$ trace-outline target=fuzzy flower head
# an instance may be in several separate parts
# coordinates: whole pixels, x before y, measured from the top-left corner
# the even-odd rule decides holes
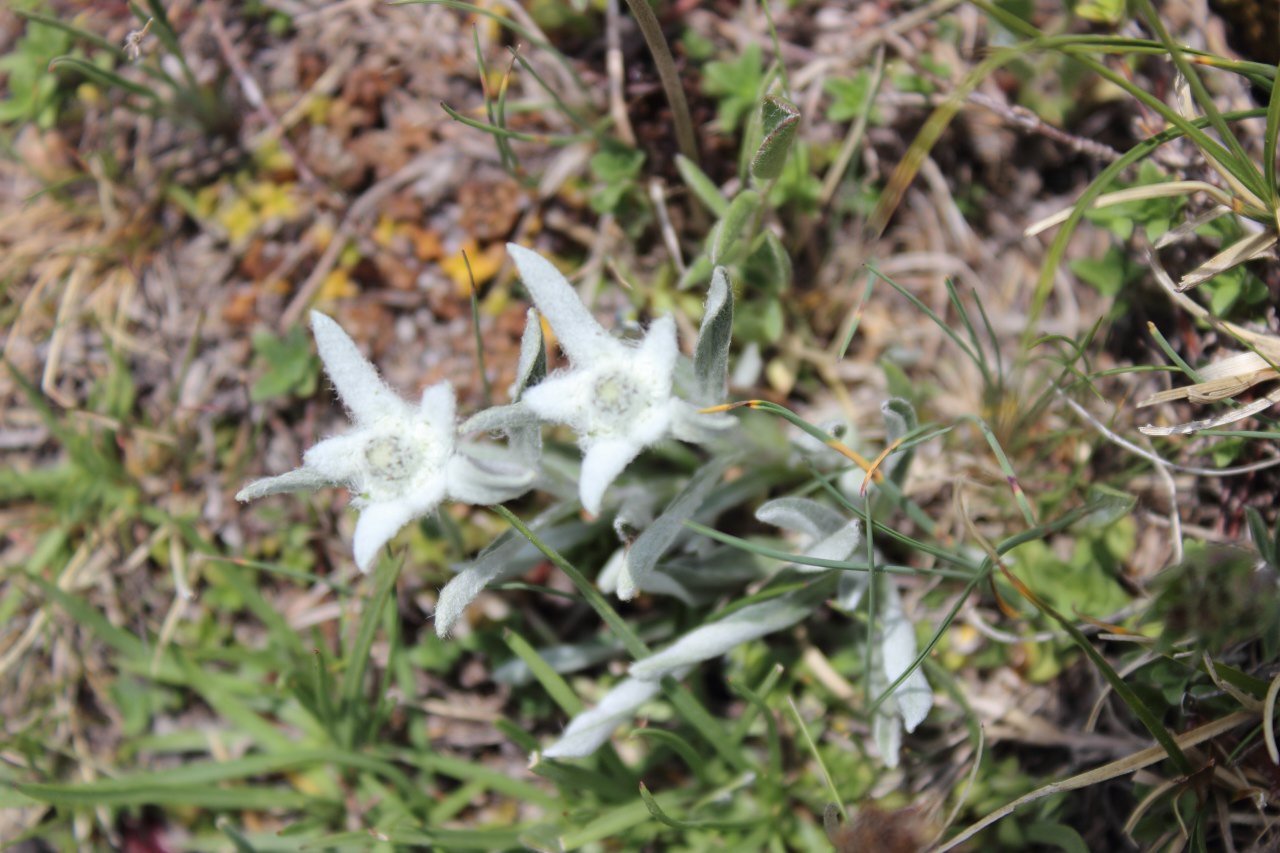
[[[361,509],[353,544],[357,566],[366,573],[381,549],[406,523],[429,514],[446,498],[476,504],[498,503],[522,493],[532,483],[532,471],[501,460],[480,460],[460,451],[456,440],[454,391],[447,382],[428,387],[415,407],[390,389],[338,324],[323,314],[311,312],[312,329],[327,372],[357,428],[347,433],[327,438],[305,452],[302,467],[282,475],[254,481],[236,495],[241,502],[276,493],[344,485],[356,496],[353,504]]]
[[[679,353],[674,320],[667,315],[655,321],[638,344],[611,337],[595,320],[564,276],[549,262],[533,251],[508,243],[508,249],[538,309],[551,325],[571,365],[523,392],[522,404],[541,420],[568,425],[576,434],[584,454],[579,489],[583,509],[598,515],[605,489],[643,449],[669,436],[689,441],[703,441],[720,423],[716,418],[699,414],[695,406],[675,396],[673,382]]]

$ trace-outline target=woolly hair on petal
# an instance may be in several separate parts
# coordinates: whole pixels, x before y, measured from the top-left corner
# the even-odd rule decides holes
[[[538,309],[554,329],[561,348],[573,363],[590,362],[599,352],[615,349],[621,344],[610,337],[581,302],[576,291],[560,271],[538,253],[509,242],[507,248],[520,274],[522,282],[531,295]]]
[[[334,320],[316,310],[311,315],[312,329],[320,356],[341,400],[357,423],[364,424],[388,413],[405,413],[405,402],[385,384],[374,367],[360,352],[354,342]]]
[[[529,489],[534,482],[535,476],[533,469],[518,465],[501,463],[496,460],[480,460],[460,452],[453,455],[447,464],[446,474],[448,498],[472,505],[494,505],[513,499]]]
[[[360,513],[353,539],[353,549],[357,566],[362,573],[369,573],[382,547],[394,537],[400,529],[415,517],[414,508],[406,501],[389,501],[369,505]]]
[[[692,630],[662,651],[633,663],[629,673],[634,677],[646,680],[658,680],[676,670],[719,656],[744,643],[795,625],[811,613],[816,603],[811,590],[805,589],[756,604],[748,605],[722,619]]]
[[[319,489],[334,484],[328,477],[311,468],[303,467],[278,476],[259,479],[244,486],[235,496],[236,500],[245,502],[269,495]]]
[[[679,354],[675,321],[671,315],[663,315],[652,322],[642,340],[637,354],[639,362],[637,369],[642,370],[654,376],[671,377]]]
[[[452,430],[455,420],[456,398],[452,384],[448,382],[442,382],[429,386],[423,390],[418,409],[420,414],[432,423],[439,424]]]
[[[594,392],[596,376],[588,369],[557,372],[525,392],[520,403],[546,422],[563,424],[578,432],[584,431],[588,424],[588,415],[594,405]]]
[[[363,467],[363,460],[368,441],[368,433],[360,430],[326,438],[305,451],[303,456],[304,466],[322,473],[335,483],[351,484],[356,482]]]
[[[594,442],[585,450],[579,482],[579,494],[583,509],[592,515],[599,515],[604,493],[610,484],[641,452],[642,446],[628,439],[610,438]]]

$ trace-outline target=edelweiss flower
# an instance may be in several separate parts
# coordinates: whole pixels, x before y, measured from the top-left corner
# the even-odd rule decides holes
[[[673,380],[678,354],[675,323],[669,315],[655,320],[638,346],[612,337],[594,319],[563,275],[549,262],[529,249],[508,243],[508,249],[533,300],[557,334],[561,347],[571,362],[571,368],[553,375],[525,391],[521,403],[542,420],[565,424],[575,431],[584,454],[579,487],[581,504],[590,514],[598,514],[605,489],[643,449],[670,435],[688,441],[703,441],[719,419],[699,414],[695,406],[673,395]]]
[[[406,523],[426,515],[445,499],[475,504],[491,504],[509,500],[527,489],[533,480],[533,471],[499,460],[478,460],[458,450],[455,432],[455,400],[452,386],[445,382],[425,389],[418,407],[407,403],[388,387],[338,324],[320,312],[311,312],[312,331],[327,372],[358,429],[326,439],[304,452],[303,467],[282,475],[254,481],[237,493],[237,500],[246,501],[272,494],[345,484],[356,496],[353,503],[361,509],[353,544],[356,563],[362,572],[368,572],[378,552]]]

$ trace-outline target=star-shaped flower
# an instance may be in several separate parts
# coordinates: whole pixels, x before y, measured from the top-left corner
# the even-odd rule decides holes
[[[498,458],[481,460],[461,451],[456,440],[454,389],[447,382],[428,387],[415,407],[392,391],[336,322],[319,312],[311,312],[312,330],[327,373],[358,428],[350,432],[327,438],[305,452],[302,467],[283,475],[252,481],[235,496],[243,502],[271,494],[344,485],[356,495],[353,504],[362,509],[352,542],[357,566],[366,573],[381,549],[404,525],[433,511],[445,499],[480,505],[499,503],[523,493],[533,481],[533,471]]]
[[[679,354],[674,320],[668,315],[655,320],[641,341],[633,344],[613,337],[597,323],[564,276],[549,262],[529,249],[508,243],[508,249],[538,309],[553,328],[572,368],[552,375],[524,392],[521,404],[544,421],[565,424],[575,431],[584,454],[579,486],[581,504],[587,512],[598,515],[605,489],[642,450],[670,435],[686,441],[705,441],[720,419],[698,413],[697,407],[673,395],[673,379]]]

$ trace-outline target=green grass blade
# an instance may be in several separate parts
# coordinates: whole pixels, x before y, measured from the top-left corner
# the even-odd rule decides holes
[[[554,670],[521,635],[509,629],[503,632],[503,639],[515,655],[524,662],[534,677],[552,699],[564,712],[572,717],[582,712],[583,704],[577,695],[561,675]]]
[[[1172,61],[1189,85],[1195,101],[1225,144],[1230,156],[1222,163],[1263,201],[1276,205],[1276,190],[1273,183],[1269,188],[1262,181],[1262,177],[1240,141],[1227,125],[1212,96],[1205,87],[1197,72],[1187,61],[1180,46],[1172,38],[1150,0],[1136,0],[1141,16],[1167,50]]]
[[[416,749],[385,748],[375,751],[376,755],[389,761],[395,761],[419,768],[429,773],[436,773],[461,782],[478,782],[483,784],[486,788],[502,795],[536,804],[544,808],[554,807],[558,801],[555,796],[542,788],[510,775],[504,771],[473,761],[435,752],[426,752]]]
[[[843,820],[848,821],[848,812],[833,778],[825,763],[799,710],[792,698],[788,697],[787,702],[793,718],[815,763],[821,772],[823,781],[828,791],[831,801],[835,803]]]
[[[43,25],[60,31],[87,42],[93,46],[108,52],[118,59],[124,59],[124,52],[117,44],[95,33],[54,17],[26,10],[15,9],[14,13],[25,20]]]
[[[752,714],[750,719],[744,714],[745,727],[740,720],[734,734],[743,737],[757,714],[765,720],[768,777],[778,782],[783,780],[782,748],[776,720],[764,697],[776,682],[781,673],[781,665],[773,667],[763,684],[761,693],[754,691],[740,682],[730,682],[731,688],[748,700],[756,714]]]
[[[685,831],[705,829],[726,829],[748,827],[772,818],[768,815],[760,815],[753,818],[721,820],[712,819],[678,820],[669,816],[658,801],[651,793],[645,784],[641,781],[639,788],[641,798],[652,817],[668,827]]]
[[[536,547],[558,568],[567,575],[586,601],[609,627],[634,659],[640,659],[648,655],[651,651],[630,626],[610,605],[602,593],[572,564],[547,544],[520,519],[504,506],[498,505],[490,508],[513,527]]]
[[[591,130],[591,124],[576,110],[567,104],[555,89],[548,84],[529,61],[514,48],[511,49],[515,60],[535,81],[539,86],[552,100],[558,109],[574,124],[582,130],[587,131]]]
[[[239,853],[257,853],[256,849],[225,817],[221,817],[216,822],[217,827],[232,843],[235,850]]]
[[[1274,193],[1280,193],[1280,185],[1277,178],[1277,141],[1280,136],[1280,75],[1271,83],[1263,142],[1264,146],[1263,159],[1265,185]],[[1280,228],[1280,212],[1277,212],[1276,228]]]
[[[609,604],[603,594],[576,567],[543,541],[520,519],[504,506],[498,505],[490,508],[531,542],[558,568],[566,574],[582,596],[597,613],[635,660],[639,660],[651,654],[648,646],[622,617]],[[747,759],[731,745],[719,721],[712,717],[691,693],[668,676],[662,683],[667,697],[683,719],[697,730],[730,765],[740,770],[747,769]]]
[[[539,37],[507,15],[475,4],[458,0],[392,0],[391,6],[418,5],[435,5],[466,12],[491,19],[499,26],[509,30],[523,41],[549,53],[568,74],[582,93],[586,94],[589,90],[569,59],[549,42]]]
[[[72,56],[60,56],[50,62],[50,69],[70,68],[110,88],[117,88],[156,103],[160,100],[159,95],[152,89],[127,79],[113,71],[101,68],[86,60]]]
[[[1148,322],[1148,330],[1165,356],[1194,383],[1204,382],[1204,377],[1180,356],[1153,322]]]
[[[1091,661],[1116,693],[1166,752],[1180,773],[1190,776],[1195,768],[1179,746],[1173,736],[1161,723],[1160,716],[1141,699],[1137,692],[1133,690],[1079,629],[1001,564],[1004,575],[1026,599],[1042,613],[1048,616],[1062,628]]]
[[[687,741],[674,732],[663,729],[653,728],[636,728],[630,733],[630,738],[654,741],[669,748],[681,758],[702,784],[707,782],[705,762]]]
[[[366,673],[370,658],[370,653],[381,616],[391,598],[403,562],[403,558],[389,559],[385,556],[379,561],[376,571],[374,593],[368,600],[361,616],[361,621],[354,644],[345,658],[346,668],[340,690],[340,710],[344,744],[352,747],[356,741],[366,699],[364,695]]]
[[[676,154],[676,164],[677,170],[686,186],[701,203],[717,218],[721,218],[727,213],[729,204],[713,181],[693,161],[680,154]]]
[[[809,557],[804,555],[770,547],[688,520],[684,525],[699,534],[747,552],[770,559],[822,568],[850,571],[867,572],[867,566],[863,564]],[[956,565],[971,566],[973,570],[963,571],[929,568],[914,568],[903,566],[877,566],[877,571],[910,576],[928,575],[965,580],[972,578],[976,566],[950,552],[940,549],[928,550],[930,546],[899,533],[877,522],[875,526],[876,531],[887,534],[908,547],[924,551]]]
[[[540,133],[528,133],[510,130],[505,128],[489,124],[467,117],[451,107],[447,103],[441,102],[440,106],[453,119],[465,125],[501,138],[537,143],[543,146],[561,146],[589,140],[591,134],[575,134],[571,135]]]

